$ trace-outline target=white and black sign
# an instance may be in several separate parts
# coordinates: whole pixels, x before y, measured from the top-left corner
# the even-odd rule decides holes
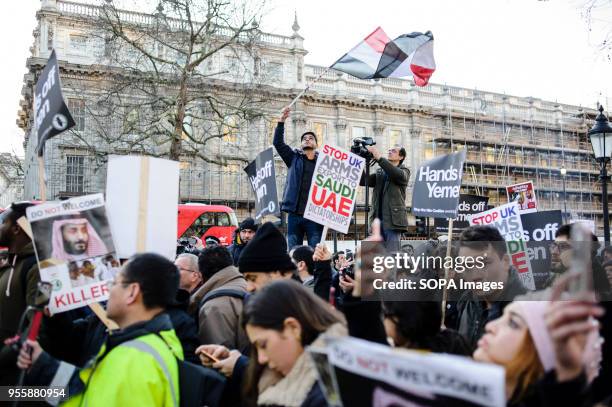
[[[460,194],[457,217],[453,221],[453,231],[460,232],[464,229],[469,227],[469,216],[487,210],[488,201],[489,197],[467,194]],[[442,233],[448,233],[448,218],[435,218],[434,224],[437,232]]]
[[[422,164],[416,174],[416,178],[413,193],[413,199],[412,204],[414,216],[441,218],[456,218],[458,211],[458,204],[460,196],[460,190],[463,167],[466,155],[466,151],[464,150],[459,152],[437,157]]]
[[[37,152],[39,156],[42,156],[44,148],[44,143],[50,138],[76,125],[63,98],[59,74],[59,67],[54,49],[50,57],[37,82],[35,87],[34,104],[34,127],[37,138]]]
[[[526,242],[528,256],[530,260],[535,282],[537,289],[541,289],[549,278],[551,257],[550,254],[550,244],[554,241],[557,230],[563,223],[561,210],[553,210],[551,211],[543,211],[531,213],[521,214],[521,219],[523,226],[523,235]]]
[[[280,208],[278,202],[273,154],[273,149],[269,148],[261,152],[254,161],[249,164],[244,170],[246,172],[256,197],[255,204],[255,219],[258,220],[267,215],[272,215],[280,217]]]

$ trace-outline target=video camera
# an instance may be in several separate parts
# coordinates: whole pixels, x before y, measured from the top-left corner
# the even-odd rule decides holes
[[[199,255],[200,251],[195,246],[197,242],[195,238],[191,237],[188,238],[184,237],[180,237],[177,242],[177,249],[176,253],[177,255],[185,253],[196,254],[194,255]]]
[[[352,140],[353,144],[350,149],[351,152],[367,160],[372,160],[373,156],[367,149],[366,147],[376,145],[375,140],[371,137],[365,137],[361,138],[356,138]]]

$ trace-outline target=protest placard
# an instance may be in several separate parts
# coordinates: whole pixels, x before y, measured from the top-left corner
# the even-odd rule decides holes
[[[469,226],[469,217],[474,214],[485,211],[487,208],[489,198],[484,196],[465,194],[460,194],[459,202],[457,207],[458,211],[457,217],[453,219],[453,231],[458,233]],[[434,218],[434,224],[435,228],[438,233],[447,233],[449,223],[447,218]]]
[[[537,211],[537,201],[532,180],[530,181],[512,185],[506,187],[507,194],[509,202],[518,202],[520,213],[529,213]]]
[[[115,254],[115,249],[105,209],[103,194],[95,194],[70,199],[65,201],[44,203],[27,208],[27,217],[31,227],[35,251],[38,260],[41,280],[50,282],[53,287],[49,308],[53,314],[81,307],[91,303],[103,301],[109,297],[106,282],[113,279],[120,266]]]
[[[153,252],[174,260],[176,253],[179,182],[179,162],[144,156],[111,156],[108,161],[107,180],[107,211],[119,258],[128,258],[137,253],[146,252]]]
[[[481,213],[470,216],[470,225],[490,225],[496,227],[506,242],[506,245],[512,264],[518,273],[519,277],[526,289],[535,290],[535,283],[529,259],[527,253],[527,248],[524,239],[524,232],[519,211],[519,206],[517,202],[512,202]]]
[[[67,130],[75,125],[75,123],[63,98],[59,73],[59,67],[57,61],[55,50],[53,50],[35,86],[34,101],[34,131],[37,137],[37,152],[40,157],[43,153],[44,149],[44,143],[50,138]]]
[[[247,174],[250,183],[256,196],[255,205],[255,219],[258,220],[265,216],[270,215],[280,217],[280,209],[278,201],[273,153],[273,148],[269,148],[257,155],[256,159],[249,164],[244,170]]]
[[[330,145],[325,144],[320,150],[313,176],[313,181],[309,192],[308,199],[304,214],[305,218],[329,227],[343,233],[347,233],[349,228],[352,214],[356,201],[356,193],[365,164],[365,159],[357,155]]]
[[[331,338],[327,347],[329,362],[333,369],[343,406],[408,406],[412,407],[441,406],[475,406],[506,407],[504,368],[496,365],[475,362],[468,358],[446,354],[426,353],[394,348],[354,338]]]
[[[412,208],[415,216],[423,217],[446,218],[454,218],[457,216],[463,167],[467,151],[463,150],[462,151],[437,157],[422,164],[417,171],[413,192]]]
[[[535,281],[536,289],[544,288],[550,277],[550,267],[551,263],[550,244],[554,241],[557,230],[563,223],[562,218],[562,212],[558,210],[521,214],[521,220],[523,227],[523,235],[526,242],[527,251]]]

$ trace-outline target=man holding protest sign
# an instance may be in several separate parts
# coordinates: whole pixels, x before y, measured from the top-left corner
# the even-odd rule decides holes
[[[389,148],[387,158],[382,157],[382,153],[374,146],[368,146],[367,150],[372,154],[374,161],[378,163],[380,168],[366,180],[368,187],[374,188],[372,199],[372,210],[369,215],[369,222],[371,225],[375,217],[382,220],[382,234],[385,242],[399,242],[401,233],[406,231],[408,224],[406,206],[406,192],[410,176],[410,170],[403,165],[407,150],[397,144]],[[365,174],[361,180],[360,185],[365,186]]]
[[[273,143],[278,153],[288,167],[287,177],[281,210],[288,213],[288,221],[287,236],[289,248],[302,244],[305,234],[309,245],[314,248],[321,238],[323,226],[313,221],[303,218],[304,212],[308,201],[308,197],[317,160],[318,152],[317,153],[318,141],[316,135],[311,131],[305,132],[301,137],[301,149],[293,149],[284,142],[284,124],[290,112],[290,108],[286,107],[282,113],[275,131]]]

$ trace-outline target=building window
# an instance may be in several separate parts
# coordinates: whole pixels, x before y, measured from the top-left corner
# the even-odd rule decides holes
[[[238,78],[240,75],[240,62],[238,57],[234,56],[226,56],[225,61],[226,68],[229,74],[234,78]]]
[[[75,122],[75,126],[74,126],[73,130],[80,131],[85,131],[85,101],[81,99],[68,99],[68,104],[69,110]]]
[[[67,155],[66,158],[66,191],[73,193],[84,193],[84,161],[85,157],[80,155]]]
[[[71,53],[78,55],[87,55],[87,37],[82,35],[70,35],[70,49]]]
[[[402,134],[401,130],[391,130],[390,132],[389,143],[389,147],[391,147],[397,145],[402,146]]]
[[[365,127],[363,127],[353,126],[351,132],[351,136],[353,139],[356,138],[361,138],[365,137],[366,133],[365,131]]]
[[[315,134],[317,138],[318,144],[318,146],[322,146],[325,142],[326,136],[326,129],[327,127],[325,123],[315,122],[313,124],[313,131]]]
[[[234,144],[238,141],[238,127],[237,120],[233,117],[229,117],[223,125],[223,136],[222,141]]]
[[[267,79],[270,81],[282,81],[283,77],[283,66],[281,63],[271,62],[266,64],[266,69]]]

